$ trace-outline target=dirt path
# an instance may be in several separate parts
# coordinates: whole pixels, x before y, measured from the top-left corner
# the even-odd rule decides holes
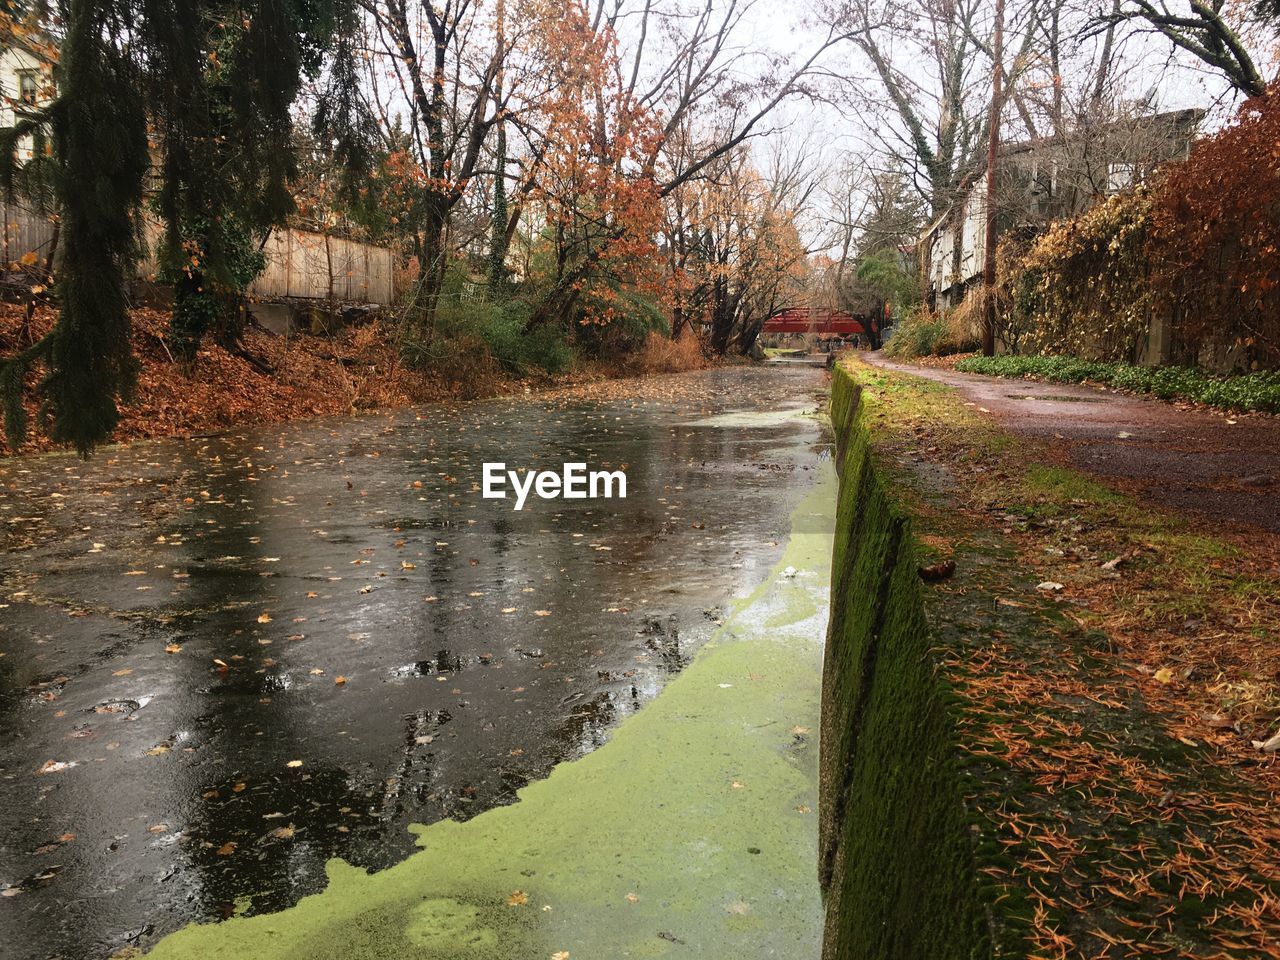
[[[1238,527],[1259,528],[1280,534],[1280,418],[1253,414],[1232,414],[1144,399],[1091,386],[1080,386],[990,377],[891,361],[878,353],[862,356],[873,365],[937,381],[956,388],[963,397],[1015,433],[1044,440],[1066,465],[1098,476],[1167,508],[1194,513]]]

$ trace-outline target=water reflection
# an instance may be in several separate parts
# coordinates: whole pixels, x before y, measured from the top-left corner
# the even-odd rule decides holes
[[[144,946],[185,921],[282,908],[323,885],[325,860],[336,855],[369,869],[389,866],[414,849],[408,823],[467,818],[516,798],[517,790],[555,764],[601,746],[617,723],[654,696],[715,628],[725,604],[753,588],[779,554],[791,511],[815,472],[817,429],[803,420],[699,424],[718,413],[808,405],[821,385],[813,371],[738,369],[655,383],[622,400],[504,401],[285,426],[195,442],[136,446],[87,463],[60,456],[0,464],[0,517],[5,521],[0,630],[0,885],[16,890],[0,910],[0,940],[17,959],[100,957],[128,944]],[[525,512],[479,497],[480,463],[497,459],[532,469],[574,461],[627,470],[629,497],[612,501],[533,501]]]

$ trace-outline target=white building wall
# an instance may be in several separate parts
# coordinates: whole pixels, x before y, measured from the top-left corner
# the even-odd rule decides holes
[[[51,66],[28,51],[19,47],[0,49],[0,126],[9,127],[14,125],[17,113],[14,107],[20,103],[23,74],[34,76],[36,80],[37,104],[44,105],[50,101],[52,93],[52,79]],[[24,161],[32,158],[32,140],[27,136],[19,146],[19,160]]]

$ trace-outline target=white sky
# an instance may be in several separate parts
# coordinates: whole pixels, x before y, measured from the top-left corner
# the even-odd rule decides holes
[[[818,169],[833,169],[852,157],[874,159],[880,147],[876,133],[891,139],[893,126],[885,127],[881,118],[893,112],[885,109],[883,89],[873,75],[871,67],[848,41],[828,51],[823,60],[826,70],[859,82],[863,95],[841,105],[795,100],[780,107],[772,127],[785,127],[783,132],[755,142],[753,149],[761,156],[757,166],[767,167],[767,156],[780,136],[789,142],[788,150],[803,150]],[[1153,107],[1160,111],[1196,107],[1209,111],[1205,126],[1212,130],[1230,120],[1238,102],[1224,80],[1207,70],[1190,54],[1174,50],[1165,38],[1149,34],[1131,34],[1123,40],[1122,52],[1129,67],[1124,83],[1125,94],[1137,98],[1154,91]],[[762,54],[804,58],[824,39],[826,24],[819,21],[814,0],[805,0],[802,4],[757,0],[748,13],[738,37],[739,44]],[[625,46],[629,39],[627,22],[620,23],[620,38]],[[1274,76],[1275,61],[1269,57],[1263,74]],[[976,76],[984,77],[989,69],[985,63],[975,66]],[[813,224],[805,231],[812,243],[818,241]],[[923,69],[914,79],[927,84],[928,76]],[[1026,133],[1011,128],[1011,136],[1021,139]],[[1010,14],[1021,1],[1009,0]],[[722,9],[726,0],[713,0]]]

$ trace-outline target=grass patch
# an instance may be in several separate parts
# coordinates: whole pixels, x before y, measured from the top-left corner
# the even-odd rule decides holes
[[[1023,482],[1029,492],[1079,504],[1106,505],[1118,504],[1124,499],[1120,494],[1075,471],[1053,466],[1033,465],[1027,469]]]
[[[1001,356],[997,357],[966,357],[955,365],[958,371],[1014,378],[1028,378],[1065,383],[1095,382],[1132,392],[1151,395],[1164,400],[1188,400],[1227,410],[1280,413],[1280,371],[1261,372],[1223,377],[1184,367],[1148,368],[1122,363],[1095,362],[1068,356]]]

